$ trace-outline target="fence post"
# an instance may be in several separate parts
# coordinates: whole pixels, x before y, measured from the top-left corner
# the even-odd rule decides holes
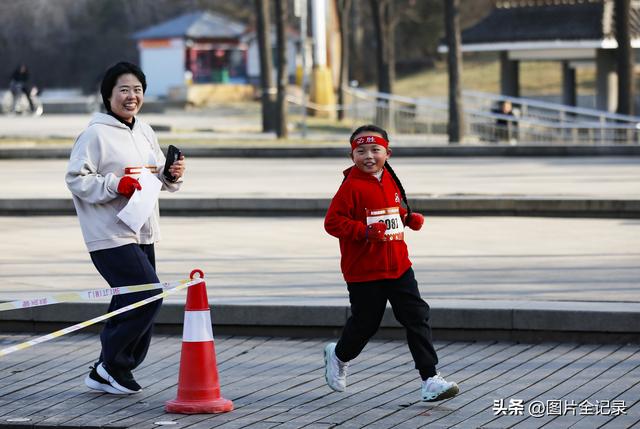
[[[358,101],[358,95],[356,91],[354,91],[352,96],[353,112],[353,119],[352,117],[353,122],[352,126],[354,126],[359,122]]]

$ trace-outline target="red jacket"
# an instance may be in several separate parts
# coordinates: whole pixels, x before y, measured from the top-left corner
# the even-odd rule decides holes
[[[398,278],[411,267],[406,244],[402,237],[404,225],[400,219],[404,219],[406,211],[401,205],[401,194],[395,182],[388,171],[384,169],[381,182],[373,175],[361,171],[355,166],[344,171],[346,178],[333,198],[325,218],[325,231],[339,239],[341,254],[341,269],[346,282],[360,282]],[[370,241],[365,238],[368,212],[370,222],[374,221],[373,216],[388,208],[400,212],[386,225],[396,229],[395,239],[387,241]]]

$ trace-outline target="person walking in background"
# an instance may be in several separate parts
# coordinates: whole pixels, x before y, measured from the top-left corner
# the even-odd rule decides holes
[[[358,356],[379,328],[387,303],[391,304],[395,317],[405,327],[409,349],[422,380],[420,397],[424,401],[437,401],[455,396],[460,391],[456,383],[446,381],[435,371],[438,360],[432,341],[429,320],[429,307],[420,295],[404,239],[404,226],[416,231],[421,230],[424,220],[423,215],[411,211],[402,185],[387,161],[391,154],[387,131],[374,125],[365,125],[356,129],[350,137],[352,166],[344,171],[344,180],[331,202],[325,218],[325,231],[338,238],[341,252],[341,269],[348,288],[351,312],[338,342],[327,344],[324,350],[326,382],[331,389],[341,392],[346,390],[347,369],[350,362]]]
[[[161,182],[162,190],[179,191],[185,169],[184,155],[172,164],[164,175],[165,159],[153,130],[136,117],[143,104],[146,81],[145,75],[137,65],[121,61],[107,70],[101,84],[101,94],[106,113],[94,113],[88,126],[74,142],[65,179],[72,196],[86,245],[93,263],[98,271],[111,287],[116,287],[159,282],[155,268],[155,244],[160,238],[158,203],[139,231],[134,231],[116,216],[126,206],[134,192],[142,189],[137,177],[146,169]],[[153,323],[161,304],[159,300],[108,319],[101,334],[102,349],[98,360],[85,380],[85,384],[92,389],[113,394],[128,394],[140,392],[141,388],[131,373],[144,359],[150,344]],[[108,311],[113,311],[161,292],[159,290],[113,296]]]
[[[12,111],[16,112],[16,105],[21,93],[25,95],[28,101],[31,113],[35,112],[35,106],[30,94],[31,90],[29,83],[29,72],[27,66],[24,64],[20,64],[11,75],[10,82],[10,90],[13,98]]]

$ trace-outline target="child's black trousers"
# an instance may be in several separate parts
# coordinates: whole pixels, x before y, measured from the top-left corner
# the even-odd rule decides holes
[[[390,302],[395,317],[401,325],[405,328],[408,345],[416,367],[420,372],[421,378],[425,379],[436,374],[437,354],[433,346],[431,330],[429,323],[429,305],[421,298],[412,268],[409,268],[400,278],[363,282],[351,282],[347,283],[351,308],[351,315],[347,321],[335,350],[336,355],[341,361],[346,362],[356,358],[379,328],[387,303]]]

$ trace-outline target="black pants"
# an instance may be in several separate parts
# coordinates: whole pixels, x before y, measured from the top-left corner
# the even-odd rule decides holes
[[[144,359],[147,353],[151,339],[153,322],[161,306],[162,300],[158,300],[153,302],[120,314],[108,319],[101,334],[102,351],[99,360],[104,362],[108,368],[128,371],[137,367]],[[120,247],[90,252],[91,259],[98,271],[111,287],[117,287],[159,282],[155,269],[155,254],[153,244],[149,245],[128,244]],[[113,311],[154,295],[161,293],[160,289],[113,296],[108,311]]]
[[[420,296],[412,267],[400,277],[400,278],[366,282],[347,283],[351,308],[351,315],[347,321],[335,350],[336,356],[343,362],[350,361],[358,356],[371,338],[378,330],[388,301],[390,302],[395,317],[401,325],[405,328],[408,345],[416,366],[423,380],[436,374],[437,354],[432,343],[431,328],[429,324],[429,306]]]

